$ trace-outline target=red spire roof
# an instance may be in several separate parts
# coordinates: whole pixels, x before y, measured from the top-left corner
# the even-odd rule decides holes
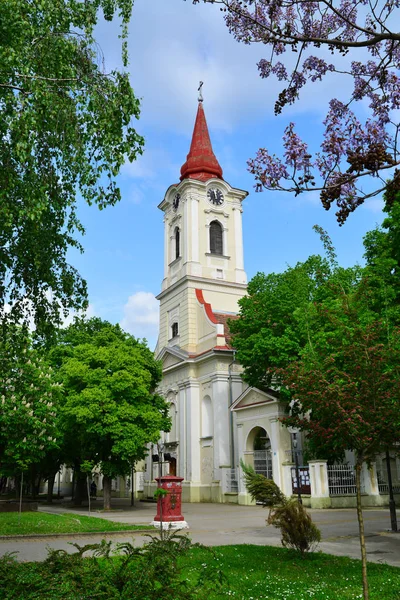
[[[222,179],[222,169],[217,160],[214,154],[212,147],[205,116],[202,102],[199,103],[189,154],[186,161],[181,169],[181,180],[189,178],[198,180],[204,182],[212,178],[218,178]]]

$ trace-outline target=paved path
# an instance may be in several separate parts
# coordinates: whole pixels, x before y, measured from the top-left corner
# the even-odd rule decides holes
[[[266,544],[280,546],[280,532],[271,526],[266,527],[265,522],[267,510],[257,506],[247,506],[212,504],[183,504],[183,513],[190,527],[189,533],[193,541],[209,545],[253,544],[262,545]],[[343,555],[355,558],[360,557],[356,511],[352,509],[310,510],[313,520],[321,530],[322,541],[319,547],[321,551],[335,555]],[[127,534],[122,532],[108,536],[89,535],[85,537],[71,535],[54,538],[42,538],[0,541],[0,555],[11,551],[17,551],[20,560],[29,561],[43,560],[47,553],[46,548],[73,550],[68,542],[75,541],[81,544],[92,543],[105,537],[116,542],[131,541],[133,536],[139,545],[145,541],[143,533]],[[364,514],[368,559],[373,562],[383,562],[400,567],[400,533],[394,534],[387,531],[390,525],[389,511],[384,509],[365,509]],[[91,515],[113,521],[136,524],[151,523],[155,514],[155,504],[138,502],[134,508],[128,506],[129,501],[116,499],[112,505],[117,509],[107,513],[97,512],[101,505],[97,503]],[[40,506],[41,511],[57,513],[70,511],[64,506]],[[87,508],[81,510],[73,509],[74,513],[88,515]],[[400,512],[398,518],[400,525]]]

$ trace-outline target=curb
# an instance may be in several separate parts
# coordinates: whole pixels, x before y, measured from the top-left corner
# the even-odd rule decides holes
[[[131,530],[107,531],[85,532],[48,534],[42,534],[10,535],[8,536],[0,535],[0,542],[11,541],[15,540],[20,541],[28,539],[53,539],[69,537],[99,536],[105,536],[127,534],[144,534],[150,532],[154,532],[156,529],[152,527],[147,528],[149,529]]]

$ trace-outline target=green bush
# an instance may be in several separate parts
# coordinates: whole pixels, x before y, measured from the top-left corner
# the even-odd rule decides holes
[[[244,473],[246,489],[254,500],[270,508],[270,512],[266,523],[273,525],[281,530],[281,539],[283,547],[288,547],[298,551],[303,555],[307,552],[314,550],[321,539],[321,535],[320,531],[312,521],[311,517],[303,506],[296,500],[288,500],[275,483],[261,474],[257,474],[251,466],[245,464],[241,460],[241,466]]]
[[[67,600],[78,598],[82,600],[112,600],[116,599],[133,600],[207,600],[211,591],[219,590],[223,579],[222,573],[215,565],[213,550],[204,547],[204,551],[211,556],[211,567],[206,570],[196,565],[187,567],[191,549],[201,545],[191,543],[190,538],[165,529],[157,536],[149,536],[151,541],[139,548],[127,543],[112,547],[112,543],[103,540],[100,544],[90,544],[83,546],[72,544],[76,549],[75,553],[69,554],[63,550],[50,550],[47,558],[43,563],[19,564],[11,554],[0,558],[0,579],[2,583],[0,590],[0,600],[26,600],[30,599],[53,600]]]
[[[267,522],[280,529],[282,535],[281,540],[283,546],[297,550],[303,555],[307,552],[314,550],[322,538],[320,531],[312,521],[311,517],[307,512],[303,505],[296,500],[291,500],[283,503],[282,505],[272,508],[268,517]]]
[[[247,465],[241,460],[240,464],[244,474],[244,479],[246,488],[253,500],[263,504],[263,506],[271,507],[285,502],[286,498],[279,488],[272,479],[267,479],[263,474],[257,474],[251,466]]]

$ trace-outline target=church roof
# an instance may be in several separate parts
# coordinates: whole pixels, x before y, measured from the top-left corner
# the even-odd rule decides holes
[[[212,178],[216,178],[223,179],[223,172],[213,151],[205,115],[202,100],[199,104],[189,153],[186,160],[181,169],[181,180],[186,179],[195,179],[204,182]]]
[[[239,315],[234,314],[230,313],[219,313],[213,312],[214,316],[219,324],[222,324],[224,328],[224,333],[226,344],[228,348],[233,348],[232,343],[232,335],[230,331],[228,320],[235,320],[239,318]]]

